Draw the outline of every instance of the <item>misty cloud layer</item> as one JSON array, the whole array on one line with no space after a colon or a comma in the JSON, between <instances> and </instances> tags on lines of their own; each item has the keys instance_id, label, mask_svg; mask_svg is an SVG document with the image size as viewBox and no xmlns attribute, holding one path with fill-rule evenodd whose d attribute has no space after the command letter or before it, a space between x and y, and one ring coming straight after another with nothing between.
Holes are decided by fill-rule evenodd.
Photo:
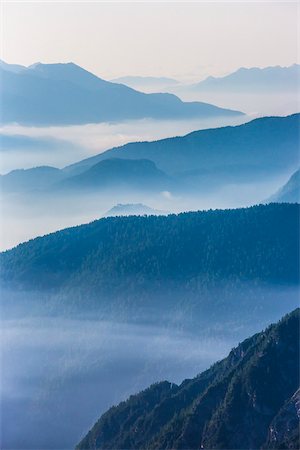
<instances>
[{"instance_id":1,"label":"misty cloud layer","mask_svg":"<svg viewBox=\"0 0 300 450\"><path fill-rule=\"evenodd\" d=\"M278 320L295 302L295 292L281 290L266 292L267 296L274 297L272 311L256 310L255 319L250 321L230 318L215 320L204 318L193 328L182 314L179 327L165 319L164 314L154 325L147 322L148 314L133 323L125 317L123 321L115 320L83 319L81 315L68 318L43 315L31 316L27 305L25 316L18 313L18 308L3 317L1 323L1 352L2 444L7 449L44 449L73 448L96 420L106 409L155 382L166 379L178 383L199 373L216 361L226 356L232 347L245 338L262 329L273 320ZM285 297L286 305L282 302Z\"/></svg>"},{"instance_id":2,"label":"misty cloud layer","mask_svg":"<svg viewBox=\"0 0 300 450\"><path fill-rule=\"evenodd\" d=\"M3 433L2 442L5 448L40 449L72 448L102 412L116 402L160 379L169 379L178 383L184 378L192 376L226 354L233 344L233 340L195 338L194 336L157 327L107 322L37 318L13 320L2 323L2 381L1 385Z\"/></svg>"},{"instance_id":3,"label":"misty cloud layer","mask_svg":"<svg viewBox=\"0 0 300 450\"><path fill-rule=\"evenodd\" d=\"M186 134L192 131L229 125L235 125L249 121L253 117L241 116L235 118L203 119L196 119L175 121L143 119L123 122L54 127L29 127L17 125L5 125L0 128L0 134L12 136L16 135L27 136L34 138L54 139L58 140L56 148L49 149L41 147L37 148L11 148L7 151L4 147L0 150L0 173L6 173L14 169L35 167L42 165L49 165L61 168L78 160L95 155L113 147L122 145L129 142L153 140Z\"/></svg>"}]
</instances>

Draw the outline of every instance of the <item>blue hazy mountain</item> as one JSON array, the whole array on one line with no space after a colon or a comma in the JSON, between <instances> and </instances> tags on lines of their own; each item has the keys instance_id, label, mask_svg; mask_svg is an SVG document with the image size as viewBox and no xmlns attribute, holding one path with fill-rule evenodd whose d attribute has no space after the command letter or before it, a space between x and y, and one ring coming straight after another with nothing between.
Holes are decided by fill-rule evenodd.
<instances>
[{"instance_id":1,"label":"blue hazy mountain","mask_svg":"<svg viewBox=\"0 0 300 450\"><path fill-rule=\"evenodd\" d=\"M118 204L114 206L109 210L106 212L104 216L107 217L130 216L131 215L163 215L167 214L167 212L155 209L141 203L132 203L128 204Z\"/></svg>"},{"instance_id":2,"label":"blue hazy mountain","mask_svg":"<svg viewBox=\"0 0 300 450\"><path fill-rule=\"evenodd\" d=\"M190 86L188 88L197 91L212 91L235 92L263 92L261 93L271 92L278 93L288 91L292 91L296 92L299 88L300 70L300 65L296 64L288 67L277 66L262 68L241 68L234 72L224 77L213 77L211 76L200 82Z\"/></svg>"},{"instance_id":3,"label":"blue hazy mountain","mask_svg":"<svg viewBox=\"0 0 300 450\"><path fill-rule=\"evenodd\" d=\"M146 159L139 159L135 160L131 159L109 158L97 163L80 174L68 177L60 183L59 187L67 189L77 189L81 190L86 189L94 190L103 189L111 191L123 189L135 191L141 191L145 190L156 191L160 191L170 189L175 186L175 180L168 176L162 171L157 168L154 162ZM60 173L65 174L65 172Z\"/></svg>"},{"instance_id":4,"label":"blue hazy mountain","mask_svg":"<svg viewBox=\"0 0 300 450\"><path fill-rule=\"evenodd\" d=\"M299 421L297 414L299 407L299 308L275 324L247 339L231 351L228 357L216 363L207 370L192 379L186 379L179 385L165 381L154 384L147 389L108 410L96 423L77 447L77 450L126 449L146 448L151 449L293 449L299 448Z\"/></svg>"},{"instance_id":5,"label":"blue hazy mountain","mask_svg":"<svg viewBox=\"0 0 300 450\"><path fill-rule=\"evenodd\" d=\"M0 87L0 94L2 102L2 112L1 119L2 123L16 122L27 125L57 125L96 123L100 122L147 118L168 119L179 119L197 117L233 116L241 113L216 107L209 104L197 102L184 103L173 94L145 94L134 90L124 85L109 82L99 78L91 73L72 63L64 64L45 64L37 63L25 69L17 70L5 64L1 64L0 71L1 82Z\"/></svg>"},{"instance_id":6,"label":"blue hazy mountain","mask_svg":"<svg viewBox=\"0 0 300 450\"><path fill-rule=\"evenodd\" d=\"M1 69L15 73L18 73L23 71L26 70L26 67L21 65L15 64L9 64L1 60L0 61L0 69Z\"/></svg>"},{"instance_id":7,"label":"blue hazy mountain","mask_svg":"<svg viewBox=\"0 0 300 450\"><path fill-rule=\"evenodd\" d=\"M14 170L5 175L0 175L0 189L4 192L17 192L24 193L28 191L32 191L47 188L61 181L65 177L62 171L56 168L48 166L41 166L36 168L26 169L20 169Z\"/></svg>"},{"instance_id":8,"label":"blue hazy mountain","mask_svg":"<svg viewBox=\"0 0 300 450\"><path fill-rule=\"evenodd\" d=\"M65 170L69 175L83 172L99 162L109 158L138 159L147 159L153 161L159 169L171 176L180 176L182 182L195 182L204 180L205 185L215 180L219 181L228 180L238 181L246 178L256 179L289 170L296 170L299 162L299 121L300 115L296 114L285 117L269 117L257 119L242 125L196 131L182 137L169 138L151 142L142 142L130 143L110 150L67 167Z\"/></svg>"},{"instance_id":9,"label":"blue hazy mountain","mask_svg":"<svg viewBox=\"0 0 300 450\"><path fill-rule=\"evenodd\" d=\"M160 192L165 190L174 189L178 184L173 178L168 176L162 171L157 169L156 165L152 161L146 160L131 160L112 158L99 162L78 175L70 176L64 171L53 167L45 166L41 166L29 169L20 169L14 170L4 175L0 175L0 187L4 193L19 193L19 194L38 191L43 195L51 193L56 195L63 190L68 192L85 191L97 192L98 191L105 191L110 193L117 192L139 192L143 191ZM143 204L141 206L139 214L141 214Z\"/></svg>"},{"instance_id":10,"label":"blue hazy mountain","mask_svg":"<svg viewBox=\"0 0 300 450\"><path fill-rule=\"evenodd\" d=\"M269 200L271 202L279 202L296 203L300 203L300 170L297 170L290 178L285 185L276 192Z\"/></svg>"},{"instance_id":11,"label":"blue hazy mountain","mask_svg":"<svg viewBox=\"0 0 300 450\"><path fill-rule=\"evenodd\" d=\"M71 165L62 170L60 188L77 189L106 189L115 190L126 187L136 191L141 190L149 190L155 192L169 190L179 193L185 193L197 195L200 189L204 192L226 184L235 183L254 182L296 170L299 163L298 155L299 143L299 114L285 117L270 117L257 119L240 126L203 130L191 133L185 136L163 139L158 141L130 143L113 149ZM9 188L14 189L11 182Z\"/></svg>"}]
</instances>

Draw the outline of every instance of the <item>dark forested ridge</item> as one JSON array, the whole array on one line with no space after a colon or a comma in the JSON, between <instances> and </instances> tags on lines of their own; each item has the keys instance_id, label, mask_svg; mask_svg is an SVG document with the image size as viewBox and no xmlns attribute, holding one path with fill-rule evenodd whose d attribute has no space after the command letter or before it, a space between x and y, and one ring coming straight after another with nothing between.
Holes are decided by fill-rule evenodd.
<instances>
[{"instance_id":1,"label":"dark forested ridge","mask_svg":"<svg viewBox=\"0 0 300 450\"><path fill-rule=\"evenodd\" d=\"M193 379L184 381L180 386L165 381L154 385L106 412L93 427L77 447L77 450L126 449L238 449L299 449L299 433L297 413L299 378L299 308L274 325L246 340L230 352L229 356Z\"/></svg>"},{"instance_id":2,"label":"dark forested ridge","mask_svg":"<svg viewBox=\"0 0 300 450\"><path fill-rule=\"evenodd\" d=\"M299 423L300 401L300 387L293 396L287 400L273 420L269 428L268 438L266 443L263 448L266 449L270 448L273 449L297 449L300 447L299 436Z\"/></svg>"},{"instance_id":3,"label":"dark forested ridge","mask_svg":"<svg viewBox=\"0 0 300 450\"><path fill-rule=\"evenodd\" d=\"M208 286L222 287L222 283L230 284L230 292L237 283L250 283L254 285L298 286L299 280L299 204L270 204L234 210L214 210L165 216L138 216L105 218L89 224L67 229L32 240L0 255L2 286L22 291L51 290L81 298L85 303L92 299L100 303L104 298L114 301L119 298L131 300L136 297L140 302L145 301L145 294L166 301L165 289L170 292L172 302L180 291L198 293ZM221 298L225 301L225 289L221 290Z\"/></svg>"}]
</instances>

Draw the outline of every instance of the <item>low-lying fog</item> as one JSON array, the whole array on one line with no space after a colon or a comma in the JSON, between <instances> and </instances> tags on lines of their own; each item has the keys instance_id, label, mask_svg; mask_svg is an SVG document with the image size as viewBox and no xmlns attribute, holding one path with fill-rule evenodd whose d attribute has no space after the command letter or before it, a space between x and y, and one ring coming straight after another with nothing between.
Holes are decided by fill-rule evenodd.
<instances>
[{"instance_id":1,"label":"low-lying fog","mask_svg":"<svg viewBox=\"0 0 300 450\"><path fill-rule=\"evenodd\" d=\"M0 210L0 250L5 250L29 239L68 227L83 224L103 217L111 208L119 203L123 204L142 203L153 209L162 211L166 213L178 213L183 211L202 210L207 209L244 207L263 202L281 187L288 180L290 173L249 184L251 183L230 184L208 192L197 191L194 196L178 195L166 191L151 195L141 192L126 192L120 191L108 193L95 192L83 193L75 192L69 195L64 193L38 193L21 195L17 194L2 194Z\"/></svg>"},{"instance_id":2,"label":"low-lying fog","mask_svg":"<svg viewBox=\"0 0 300 450\"><path fill-rule=\"evenodd\" d=\"M68 449L74 447L100 415L110 406L158 380L168 379L178 383L184 378L192 376L226 354L233 344L233 340L220 338L202 339L181 332L171 333L171 331L158 327L95 321L65 320L45 318L11 320L2 323L2 381L1 386L2 408L2 448L13 449Z\"/></svg>"},{"instance_id":3,"label":"low-lying fog","mask_svg":"<svg viewBox=\"0 0 300 450\"><path fill-rule=\"evenodd\" d=\"M129 142L152 140L181 135L197 130L244 123L254 118L249 116L239 116L232 118L223 117L212 119L197 119L172 121L147 119L113 123L104 123L73 126L31 127L16 125L5 125L0 128L0 134L12 136L16 135L47 139L57 139L57 145L52 149L26 145L26 147L18 146L5 149L2 143L0 157L0 173L3 174L15 169L48 165L60 168L77 161L102 152L115 146L119 146Z\"/></svg>"},{"instance_id":4,"label":"low-lying fog","mask_svg":"<svg viewBox=\"0 0 300 450\"><path fill-rule=\"evenodd\" d=\"M154 197L140 193L128 194L121 191L109 194L91 193L85 195L77 193L71 197L66 195L34 194L17 194L1 195L0 220L1 250L8 249L22 242L40 235L100 218L110 209L118 203L143 203L154 209L172 213L176 212L214 208L226 208L246 206L264 201L286 182L291 174L287 173L279 177L265 179L260 183L231 185L209 192L198 192L194 197L177 195L172 192L162 192ZM212 120L166 121L144 120L107 124L94 124L79 126L38 128L34 127L22 127L18 125L5 125L0 130L3 135L13 137L17 135L37 139L41 142L50 138L50 144L44 146L35 145L33 149L28 142L22 147L15 148L11 143L9 148L1 148L0 165L2 173L19 168L25 168L48 164L58 167L62 167L86 157L96 154L114 146L137 140L151 140L169 136L180 135L195 130L226 125L232 125L248 121L251 117L245 116L232 119L221 118Z\"/></svg>"},{"instance_id":5,"label":"low-lying fog","mask_svg":"<svg viewBox=\"0 0 300 450\"><path fill-rule=\"evenodd\" d=\"M42 317L2 316L1 325L1 409L2 449L72 449L106 409L153 383L165 379L179 384L184 378L194 376L221 358L226 356L231 348L243 339L260 330L272 320L277 320L288 307L287 305L265 315L258 311L257 320L240 322L227 322L221 318L213 323L202 326L195 317L195 327L184 326L183 319L181 328L158 324L154 326L144 322L136 323L76 318Z\"/></svg>"},{"instance_id":6,"label":"low-lying fog","mask_svg":"<svg viewBox=\"0 0 300 450\"><path fill-rule=\"evenodd\" d=\"M213 104L216 104L221 107L242 111L251 116L255 115L264 116L285 116L299 112L300 108L300 102L299 91L293 92L265 93L267 92L221 92L216 91L200 92L190 91L182 87L172 89L173 92L184 101L200 101Z\"/></svg>"}]
</instances>

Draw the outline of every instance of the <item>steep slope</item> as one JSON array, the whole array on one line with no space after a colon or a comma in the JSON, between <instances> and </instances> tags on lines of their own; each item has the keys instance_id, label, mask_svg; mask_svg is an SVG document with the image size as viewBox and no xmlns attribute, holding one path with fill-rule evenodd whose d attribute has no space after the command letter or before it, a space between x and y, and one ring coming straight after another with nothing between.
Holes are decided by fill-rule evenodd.
<instances>
[{"instance_id":1,"label":"steep slope","mask_svg":"<svg viewBox=\"0 0 300 450\"><path fill-rule=\"evenodd\" d=\"M299 124L300 113L285 117L270 117L257 119L240 126L227 127L197 131L182 137L175 137L152 142L144 142L130 143L84 160L65 168L66 172L70 174L79 173L107 158L142 159L148 159L154 162L159 169L169 174L180 174L188 176L206 176L210 181L224 177L228 180L232 179L236 181L250 176L251 179L276 173L289 169L294 170L299 166Z\"/></svg>"},{"instance_id":2,"label":"steep slope","mask_svg":"<svg viewBox=\"0 0 300 450\"><path fill-rule=\"evenodd\" d=\"M298 449L300 442L299 432L300 404L300 389L298 389L294 395L289 399L285 403L273 420L269 428L269 433L267 441L262 448L267 449Z\"/></svg>"},{"instance_id":3,"label":"steep slope","mask_svg":"<svg viewBox=\"0 0 300 450\"><path fill-rule=\"evenodd\" d=\"M229 356L192 380L186 380L179 386L164 382L155 385L111 409L103 415L77 447L78 450L89 449L134 449L138 448L159 449L184 449L189 448L228 449L275 448L268 444L264 446L270 427L287 408L287 403L299 386L299 308L274 325L248 339L230 352ZM298 448L298 441L288 436L291 446L279 448Z\"/></svg>"},{"instance_id":4,"label":"steep slope","mask_svg":"<svg viewBox=\"0 0 300 450\"><path fill-rule=\"evenodd\" d=\"M72 63L66 64L44 64L38 63L24 70L11 70L3 64L0 68L0 93L2 104L1 122L5 123L14 122L27 125L58 125L96 123L108 121L148 118L167 118L172 119L198 117L233 116L241 113L216 107L212 105L198 102L185 103L173 94L145 94L134 90L124 85L109 82L101 79Z\"/></svg>"},{"instance_id":5,"label":"steep slope","mask_svg":"<svg viewBox=\"0 0 300 450\"><path fill-rule=\"evenodd\" d=\"M292 175L285 185L274 194L269 200L271 202L280 202L295 203L299 203L300 201L300 169L299 169Z\"/></svg>"},{"instance_id":6,"label":"steep slope","mask_svg":"<svg viewBox=\"0 0 300 450\"><path fill-rule=\"evenodd\" d=\"M299 87L300 65L296 64L288 67L282 67L278 66L262 68L241 68L234 72L224 77L213 77L211 76L200 82L191 86L190 89L198 91L215 91L238 92L264 92L276 92L274 93L292 91L296 92Z\"/></svg>"}]
</instances>

